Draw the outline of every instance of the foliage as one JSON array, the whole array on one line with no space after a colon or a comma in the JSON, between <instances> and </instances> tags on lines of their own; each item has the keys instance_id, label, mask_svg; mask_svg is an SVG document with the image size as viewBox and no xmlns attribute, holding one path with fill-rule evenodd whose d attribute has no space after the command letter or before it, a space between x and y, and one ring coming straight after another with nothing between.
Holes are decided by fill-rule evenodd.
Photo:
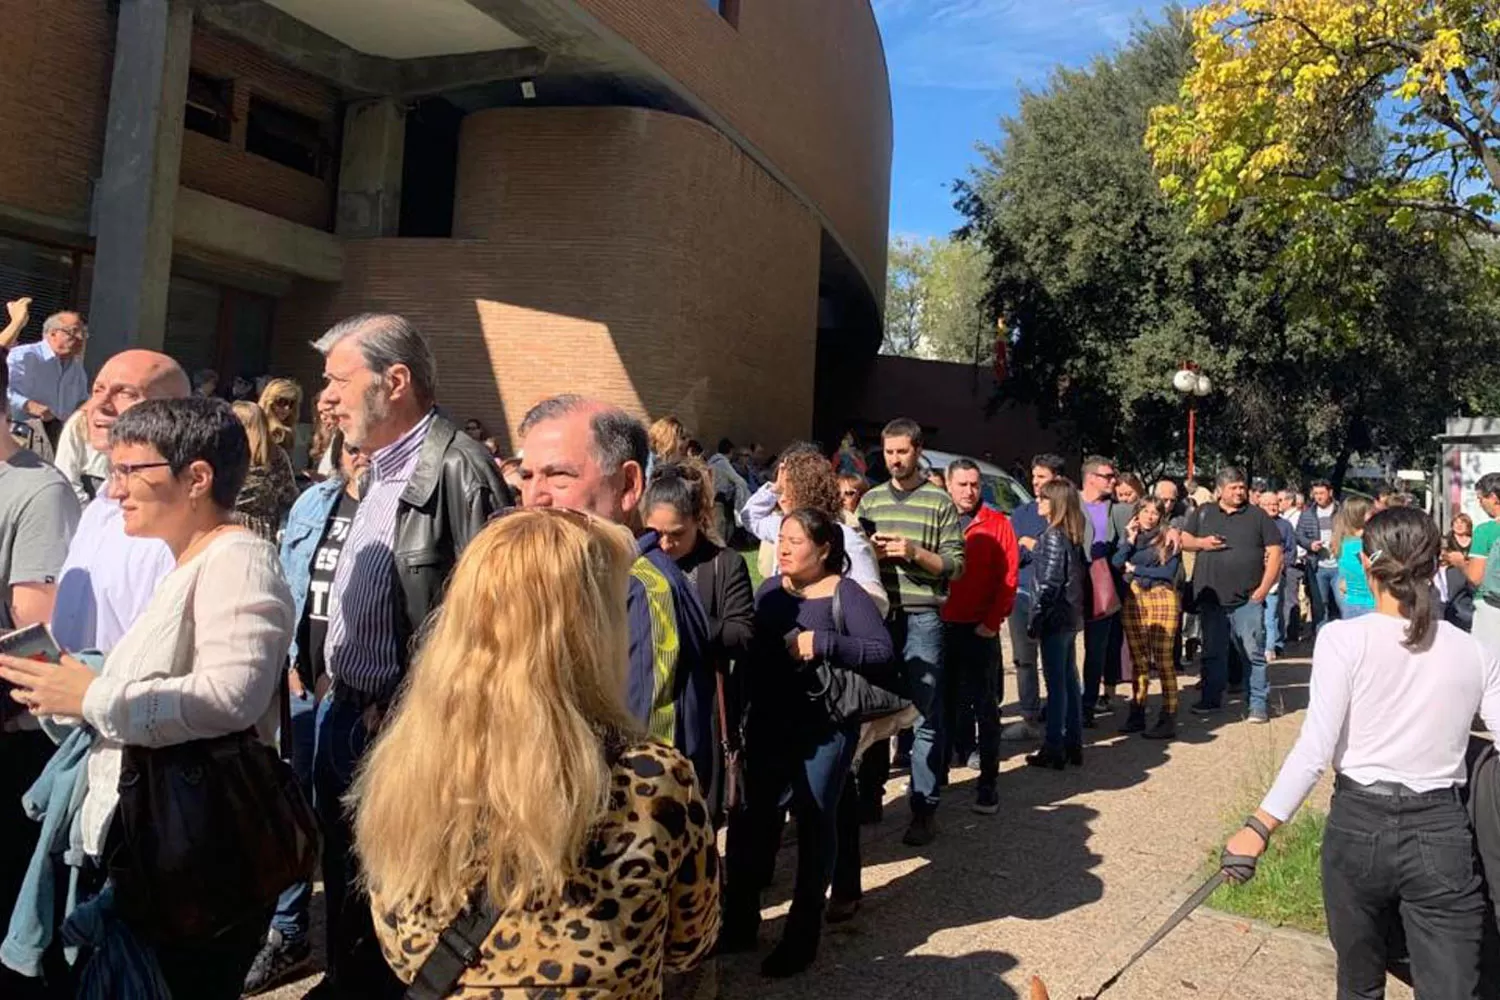
<instances>
[{"instance_id":1,"label":"foliage","mask_svg":"<svg viewBox=\"0 0 1500 1000\"><path fill-rule=\"evenodd\" d=\"M1195 64L1174 101L1154 109L1146 140L1162 173L1163 190L1191 205L1198 223L1218 221L1247 199L1258 219L1273 225L1324 215L1349 225L1373 218L1404 230L1420 224L1433 234L1500 234L1494 214L1500 181L1500 128L1494 115L1500 88L1495 60L1500 50L1500 9L1488 0L1214 0L1191 15ZM1317 228L1301 231L1291 250L1337 252L1337 243L1317 245ZM1372 156L1350 146L1373 139Z\"/></svg>"},{"instance_id":2,"label":"foliage","mask_svg":"<svg viewBox=\"0 0 1500 1000\"><path fill-rule=\"evenodd\" d=\"M1327 816L1317 810L1305 808L1288 824L1278 830L1258 864L1256 877L1244 885L1230 885L1219 889L1207 900L1210 907L1278 926L1288 926L1321 935L1326 933L1326 918L1323 905L1321 875L1321 846ZM1217 850L1209 865L1217 866Z\"/></svg>"},{"instance_id":3,"label":"foliage","mask_svg":"<svg viewBox=\"0 0 1500 1000\"><path fill-rule=\"evenodd\" d=\"M1297 222L1272 226L1233 207L1215 221L1192 226L1193 209L1163 194L1143 142L1151 109L1170 99L1192 68L1193 34L1188 15L1173 9L1164 24L1140 29L1124 49L1082 71L1058 70L1044 91L1024 95L1018 116L1003 121L1004 141L984 149L984 163L960 189L969 230L992 254L989 305L1016 329L1006 395L1035 403L1044 418L1071 423L1069 435L1081 449L1109 452L1148 472L1185 453L1184 401L1170 383L1178 364L1192 360L1215 382L1215 391L1200 403L1200 464L1210 468L1218 457L1249 464L1252 474L1290 479L1332 470L1338 478L1354 453L1388 453L1398 463L1427 455L1444 416L1482 405L1494 391L1500 325L1485 289L1484 259L1447 251L1426 224L1403 229L1330 211L1309 211ZM1303 240L1338 250L1309 256L1286 252Z\"/></svg>"},{"instance_id":4,"label":"foliage","mask_svg":"<svg viewBox=\"0 0 1500 1000\"><path fill-rule=\"evenodd\" d=\"M983 246L973 241L949 238L920 241L897 236L889 249L886 331L882 351L887 354L968 363L988 363L994 355L994 326L986 311L984 299L989 260Z\"/></svg>"}]
</instances>

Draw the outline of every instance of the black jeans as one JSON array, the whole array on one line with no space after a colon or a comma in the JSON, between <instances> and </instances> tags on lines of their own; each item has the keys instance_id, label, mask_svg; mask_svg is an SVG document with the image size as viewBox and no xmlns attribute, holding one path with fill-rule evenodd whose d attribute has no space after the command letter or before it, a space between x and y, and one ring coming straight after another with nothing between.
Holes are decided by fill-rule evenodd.
<instances>
[{"instance_id":1,"label":"black jeans","mask_svg":"<svg viewBox=\"0 0 1500 1000\"><path fill-rule=\"evenodd\" d=\"M1378 786L1394 794L1380 794L1339 777L1321 850L1324 898L1331 940L1338 956L1338 1000L1381 1000L1385 995L1388 944L1398 921L1407 941L1416 994L1424 1000L1470 1000L1478 996L1486 901L1467 813L1453 788L1420 794L1395 786Z\"/></svg>"},{"instance_id":2,"label":"black jeans","mask_svg":"<svg viewBox=\"0 0 1500 1000\"><path fill-rule=\"evenodd\" d=\"M983 638L976 634L974 623L944 623L946 703L951 746L965 763L976 748L980 755L980 781L994 787L998 777L1000 742L1000 705L1003 700L999 637Z\"/></svg>"}]
</instances>

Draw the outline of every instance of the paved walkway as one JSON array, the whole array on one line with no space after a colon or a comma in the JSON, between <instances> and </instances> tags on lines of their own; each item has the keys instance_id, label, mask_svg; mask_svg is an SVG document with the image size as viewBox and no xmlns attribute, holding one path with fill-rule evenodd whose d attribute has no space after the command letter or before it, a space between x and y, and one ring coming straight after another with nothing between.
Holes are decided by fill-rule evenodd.
<instances>
[{"instance_id":1,"label":"paved walkway","mask_svg":"<svg viewBox=\"0 0 1500 1000\"><path fill-rule=\"evenodd\" d=\"M1238 701L1216 720L1184 715L1181 737L1170 744L1117 735L1108 723L1093 731L1083 769L1044 772L1024 767L1021 747L1007 743L999 816L983 817L971 813L975 772L956 770L941 810L942 834L928 849L902 846L905 807L893 801L882 824L864 831L865 905L854 922L828 930L815 968L790 982L760 979L757 964L779 933L790 888L791 847L783 851L777 881L768 894L761 954L721 959L722 1000L911 1000L1008 1000L1025 997L1030 975L1041 975L1057 1000L1091 995L1193 888L1202 865L1234 821L1255 803L1295 738L1306 700L1307 660L1291 660L1272 666L1276 719L1266 727L1238 722ZM1335 996L1333 956L1325 942L1305 935L1275 931L1201 909L1105 995L1111 1000L1309 1000ZM298 998L314 979L272 994L279 1000ZM1410 992L1393 983L1392 1000L1409 1000ZM893 799L903 781L895 779L889 788Z\"/></svg>"}]
</instances>

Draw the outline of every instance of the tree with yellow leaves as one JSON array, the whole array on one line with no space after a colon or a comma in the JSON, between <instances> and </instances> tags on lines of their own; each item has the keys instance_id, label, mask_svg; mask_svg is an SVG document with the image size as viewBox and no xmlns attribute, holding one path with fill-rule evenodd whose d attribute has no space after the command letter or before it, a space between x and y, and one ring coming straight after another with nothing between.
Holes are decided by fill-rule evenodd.
<instances>
[{"instance_id":1,"label":"tree with yellow leaves","mask_svg":"<svg viewBox=\"0 0 1500 1000\"><path fill-rule=\"evenodd\" d=\"M1198 223L1217 221L1241 203L1267 221L1296 224L1312 217L1356 223L1379 218L1400 229L1419 223L1433 233L1500 234L1496 212L1500 181L1500 66L1500 3L1482 0L1213 0L1192 14L1195 65L1183 83L1177 103L1153 108L1146 140L1166 193L1191 205Z\"/></svg>"}]
</instances>

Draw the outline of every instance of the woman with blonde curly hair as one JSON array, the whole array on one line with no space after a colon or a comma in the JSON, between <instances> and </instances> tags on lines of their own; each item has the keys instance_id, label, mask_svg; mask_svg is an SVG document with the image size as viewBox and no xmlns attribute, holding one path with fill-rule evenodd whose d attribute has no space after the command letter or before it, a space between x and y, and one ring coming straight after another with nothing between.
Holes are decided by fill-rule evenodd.
<instances>
[{"instance_id":1,"label":"woman with blonde curly hair","mask_svg":"<svg viewBox=\"0 0 1500 1000\"><path fill-rule=\"evenodd\" d=\"M267 383L260 396L259 404L267 419L272 442L290 456L295 446L295 430L298 420L304 391L296 381L285 378L273 378Z\"/></svg>"},{"instance_id":2,"label":"woman with blonde curly hair","mask_svg":"<svg viewBox=\"0 0 1500 1000\"><path fill-rule=\"evenodd\" d=\"M466 549L391 720L381 733L353 787L356 847L370 891L376 932L391 969L406 983L416 978L446 926L468 916L476 958L445 992L519 993L538 983L615 997L660 997L663 973L686 971L713 947L719 926L718 854L691 763L677 751L646 736L625 705L628 657L627 586L636 548L626 530L580 512L554 508L517 511L493 521Z\"/></svg>"},{"instance_id":3,"label":"woman with blonde curly hair","mask_svg":"<svg viewBox=\"0 0 1500 1000\"><path fill-rule=\"evenodd\" d=\"M669 415L660 418L650 425L648 432L650 455L646 472L648 479L655 465L659 463L675 461L685 457L689 436L684 424L675 416Z\"/></svg>"}]
</instances>

